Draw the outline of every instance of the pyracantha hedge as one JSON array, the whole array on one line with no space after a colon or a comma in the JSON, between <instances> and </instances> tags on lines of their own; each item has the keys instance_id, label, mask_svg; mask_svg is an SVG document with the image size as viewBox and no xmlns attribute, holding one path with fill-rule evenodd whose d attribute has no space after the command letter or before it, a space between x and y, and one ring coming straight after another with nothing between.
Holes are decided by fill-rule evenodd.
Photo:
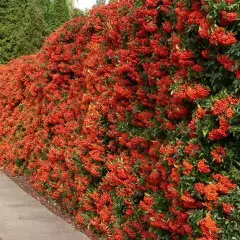
<instances>
[{"instance_id":1,"label":"pyracantha hedge","mask_svg":"<svg viewBox=\"0 0 240 240\"><path fill-rule=\"evenodd\" d=\"M0 67L0 164L13 174L26 174L35 188L56 201L76 217L76 221L95 232L103 239L117 240L132 239L187 239L210 240L220 239L229 240L240 239L240 97L240 0L235 0L120 0L108 5L92 9L91 16L72 20L48 38L43 48L37 55L23 57Z\"/></svg>"}]
</instances>

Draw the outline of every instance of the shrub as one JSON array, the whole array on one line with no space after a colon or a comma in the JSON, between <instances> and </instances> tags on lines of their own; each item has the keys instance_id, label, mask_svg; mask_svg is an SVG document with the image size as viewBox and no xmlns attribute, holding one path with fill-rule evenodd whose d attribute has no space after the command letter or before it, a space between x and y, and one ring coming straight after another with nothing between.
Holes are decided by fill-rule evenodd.
<instances>
[{"instance_id":1,"label":"shrub","mask_svg":"<svg viewBox=\"0 0 240 240\"><path fill-rule=\"evenodd\" d=\"M76 217L77 222L90 228L101 236L110 239L195 239L203 240L226 239L240 239L239 210L240 205L239 176L239 127L240 115L239 94L240 84L239 49L239 0L200 1L123 0L92 9L90 17L75 18L51 35L40 52L35 55L14 60L7 65L0 67L0 94L1 131L0 164L13 174L27 174L35 188L55 200Z\"/></svg>"}]
</instances>

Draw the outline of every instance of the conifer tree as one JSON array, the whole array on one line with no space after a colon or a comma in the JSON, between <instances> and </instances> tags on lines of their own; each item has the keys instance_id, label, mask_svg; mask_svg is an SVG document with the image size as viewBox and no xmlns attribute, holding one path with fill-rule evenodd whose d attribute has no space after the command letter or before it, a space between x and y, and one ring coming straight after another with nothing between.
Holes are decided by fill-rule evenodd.
<instances>
[{"instance_id":1,"label":"conifer tree","mask_svg":"<svg viewBox=\"0 0 240 240\"><path fill-rule=\"evenodd\" d=\"M104 5L106 4L106 0L96 0L96 4L97 6Z\"/></svg>"},{"instance_id":2,"label":"conifer tree","mask_svg":"<svg viewBox=\"0 0 240 240\"><path fill-rule=\"evenodd\" d=\"M50 0L37 0L38 5L40 6L43 12L45 21L46 21L48 25L48 23L50 20L50 10L52 6L52 1Z\"/></svg>"},{"instance_id":3,"label":"conifer tree","mask_svg":"<svg viewBox=\"0 0 240 240\"><path fill-rule=\"evenodd\" d=\"M73 0L66 0L67 2L69 12L71 19L73 15L73 13L74 5Z\"/></svg>"},{"instance_id":4,"label":"conifer tree","mask_svg":"<svg viewBox=\"0 0 240 240\"><path fill-rule=\"evenodd\" d=\"M7 6L7 0L2 0L0 3L0 54L0 64L6 62L6 57L7 59L5 48L7 43L6 40L7 30L6 25L8 21L7 20L6 10Z\"/></svg>"},{"instance_id":5,"label":"conifer tree","mask_svg":"<svg viewBox=\"0 0 240 240\"><path fill-rule=\"evenodd\" d=\"M51 28L54 30L60 26L67 21L70 20L69 6L68 5L67 0L54 0L53 4L53 8L51 9L51 13L53 17L53 22Z\"/></svg>"},{"instance_id":6,"label":"conifer tree","mask_svg":"<svg viewBox=\"0 0 240 240\"><path fill-rule=\"evenodd\" d=\"M17 44L15 48L15 53L14 53L17 57L22 55L29 54L36 52L42 45L44 38L48 35L49 31L47 24L44 18L44 13L41 7L37 1L38 0L28 0L26 4L26 10L24 11L24 15L22 18L22 23L20 27L19 26L19 31L17 37Z\"/></svg>"},{"instance_id":7,"label":"conifer tree","mask_svg":"<svg viewBox=\"0 0 240 240\"><path fill-rule=\"evenodd\" d=\"M69 7L71 5L69 0L23 0L19 1L15 0L0 0L0 64L6 63L10 60L23 55L34 53L40 48L45 37L52 31L53 31L71 18Z\"/></svg>"},{"instance_id":8,"label":"conifer tree","mask_svg":"<svg viewBox=\"0 0 240 240\"><path fill-rule=\"evenodd\" d=\"M16 38L18 34L18 28L21 23L21 14L24 10L24 1L18 2L14 0L1 0L0 9L0 59L0 63L5 63L14 58L15 58L14 51L14 49L17 43Z\"/></svg>"},{"instance_id":9,"label":"conifer tree","mask_svg":"<svg viewBox=\"0 0 240 240\"><path fill-rule=\"evenodd\" d=\"M80 17L84 16L85 15L84 11L80 9L74 8L72 12L72 16L73 18Z\"/></svg>"}]
</instances>

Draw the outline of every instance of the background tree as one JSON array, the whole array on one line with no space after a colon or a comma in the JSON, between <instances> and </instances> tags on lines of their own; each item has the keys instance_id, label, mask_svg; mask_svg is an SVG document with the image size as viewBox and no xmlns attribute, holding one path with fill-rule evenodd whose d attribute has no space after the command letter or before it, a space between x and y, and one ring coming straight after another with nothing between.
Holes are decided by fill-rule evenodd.
<instances>
[{"instance_id":1,"label":"background tree","mask_svg":"<svg viewBox=\"0 0 240 240\"><path fill-rule=\"evenodd\" d=\"M69 10L69 6L67 2L67 0L54 0L52 7L50 10L50 14L52 15L53 22L49 24L51 24L51 29L54 30L60 26L67 21L71 19L70 13Z\"/></svg>"},{"instance_id":2,"label":"background tree","mask_svg":"<svg viewBox=\"0 0 240 240\"><path fill-rule=\"evenodd\" d=\"M22 16L22 23L20 27L19 25L19 29L18 34L16 39L17 43L15 49L14 56L18 57L22 55L30 54L36 52L42 45L44 38L48 35L50 31L44 17L44 13L42 9L42 7L37 0L28 0L26 4L26 9L24 12L24 16Z\"/></svg>"},{"instance_id":3,"label":"background tree","mask_svg":"<svg viewBox=\"0 0 240 240\"><path fill-rule=\"evenodd\" d=\"M72 17L74 18L84 16L84 11L80 9L76 8L74 8L72 12Z\"/></svg>"},{"instance_id":4,"label":"background tree","mask_svg":"<svg viewBox=\"0 0 240 240\"><path fill-rule=\"evenodd\" d=\"M18 2L14 0L1 0L0 7L0 59L0 63L5 63L11 59L15 57L13 53L15 47L17 43L16 38L18 34L18 28L20 24L21 26L21 13L24 9L25 3L24 5L24 1Z\"/></svg>"},{"instance_id":5,"label":"background tree","mask_svg":"<svg viewBox=\"0 0 240 240\"><path fill-rule=\"evenodd\" d=\"M72 4L72 0L23 0L19 1L13 0L0 0L0 64L6 63L10 60L23 55L34 53L40 48L45 37L52 31L53 31L67 21L70 20L73 14L70 10ZM79 15L75 12L77 16Z\"/></svg>"},{"instance_id":6,"label":"background tree","mask_svg":"<svg viewBox=\"0 0 240 240\"><path fill-rule=\"evenodd\" d=\"M53 13L52 8L53 8L52 6L53 4L51 0L37 0L38 5L41 6L42 12L43 10L44 18L45 20L48 25L49 29L51 27L49 26L52 21L53 23Z\"/></svg>"},{"instance_id":7,"label":"background tree","mask_svg":"<svg viewBox=\"0 0 240 240\"><path fill-rule=\"evenodd\" d=\"M69 13L71 17L73 17L74 3L74 1L72 0L66 0L67 2Z\"/></svg>"},{"instance_id":8,"label":"background tree","mask_svg":"<svg viewBox=\"0 0 240 240\"><path fill-rule=\"evenodd\" d=\"M96 4L97 6L104 5L106 4L106 0L96 0Z\"/></svg>"}]
</instances>

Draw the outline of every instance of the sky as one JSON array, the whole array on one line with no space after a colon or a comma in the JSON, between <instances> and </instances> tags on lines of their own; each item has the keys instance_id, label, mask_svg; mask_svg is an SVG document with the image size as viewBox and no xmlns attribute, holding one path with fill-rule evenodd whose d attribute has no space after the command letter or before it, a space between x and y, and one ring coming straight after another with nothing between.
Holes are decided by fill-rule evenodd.
<instances>
[{"instance_id":1,"label":"sky","mask_svg":"<svg viewBox=\"0 0 240 240\"><path fill-rule=\"evenodd\" d=\"M74 0L74 3L75 7L79 8L83 10L86 8L90 9L96 2L96 0Z\"/></svg>"}]
</instances>

